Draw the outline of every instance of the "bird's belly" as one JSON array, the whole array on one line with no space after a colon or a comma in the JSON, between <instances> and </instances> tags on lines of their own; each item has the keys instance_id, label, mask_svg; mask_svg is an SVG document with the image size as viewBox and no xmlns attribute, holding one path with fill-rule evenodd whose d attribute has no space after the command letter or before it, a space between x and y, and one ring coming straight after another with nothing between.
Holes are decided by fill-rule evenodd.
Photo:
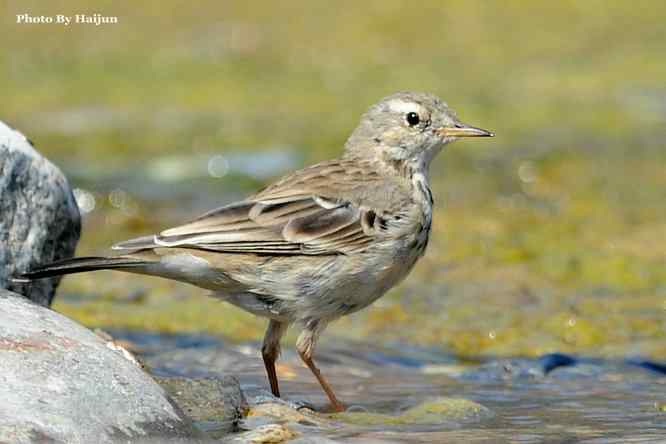
<instances>
[{"instance_id":1,"label":"bird's belly","mask_svg":"<svg viewBox=\"0 0 666 444\"><path fill-rule=\"evenodd\" d=\"M291 322L295 320L287 306L284 299L276 296L267 295L251 292L244 292L232 293L220 291L213 293L213 296L224 300L229 303L255 315L283 322Z\"/></svg>"},{"instance_id":2,"label":"bird's belly","mask_svg":"<svg viewBox=\"0 0 666 444\"><path fill-rule=\"evenodd\" d=\"M358 311L370 305L403 280L409 273L422 254L418 249L414 249L412 245L396 245L392 242L389 246L360 254L356 257L347 259L340 267L345 272L341 272L339 279L329 279L325 286L326 290L316 297L307 299L309 311L313 317L316 312L325 313L327 317L332 319Z\"/></svg>"},{"instance_id":3,"label":"bird's belly","mask_svg":"<svg viewBox=\"0 0 666 444\"><path fill-rule=\"evenodd\" d=\"M241 275L234 273L233 280L244 283L244 290L230 292L222 288L214 295L256 315L286 322L307 322L314 319L331 321L341 316L361 310L374 302L407 276L422 253L422 249L417 247L414 236L399 242L391 242L384 245L376 245L374 249L347 255L299 257L286 257L275 259Z\"/></svg>"}]
</instances>

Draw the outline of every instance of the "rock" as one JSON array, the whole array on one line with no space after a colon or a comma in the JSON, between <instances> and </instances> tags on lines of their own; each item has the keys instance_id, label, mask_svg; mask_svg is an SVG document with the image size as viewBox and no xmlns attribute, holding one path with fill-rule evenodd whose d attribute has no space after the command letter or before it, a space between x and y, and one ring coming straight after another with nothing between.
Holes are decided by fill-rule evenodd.
<instances>
[{"instance_id":1,"label":"rock","mask_svg":"<svg viewBox=\"0 0 666 444\"><path fill-rule=\"evenodd\" d=\"M66 179L59 169L38 153L24 135L0 121L0 287L19 293L42 305L50 305L60 278L41 279L28 284L11 282L10 277L28 270L36 265L71 257L74 253L80 233L80 215L72 192Z\"/></svg>"},{"instance_id":2,"label":"rock","mask_svg":"<svg viewBox=\"0 0 666 444\"><path fill-rule=\"evenodd\" d=\"M170 395L183 412L194 421L196 426L206 432L209 437L216 438L237 430L239 422L247 409L247 403L241 391L239 380L231 376L192 379L177 377L156 377L155 379Z\"/></svg>"},{"instance_id":3,"label":"rock","mask_svg":"<svg viewBox=\"0 0 666 444\"><path fill-rule=\"evenodd\" d=\"M278 399L277 402L270 402L255 404L251 401L244 424L245 428L253 429L263 425L277 422L280 423L292 423L309 427L316 427L320 429L333 428L333 424L329 417L314 411L308 408L296 408L288 402Z\"/></svg>"},{"instance_id":4,"label":"rock","mask_svg":"<svg viewBox=\"0 0 666 444\"><path fill-rule=\"evenodd\" d=\"M657 373L655 374L666 375L666 363L658 362L645 359L631 359L626 362L630 365L632 365Z\"/></svg>"},{"instance_id":5,"label":"rock","mask_svg":"<svg viewBox=\"0 0 666 444\"><path fill-rule=\"evenodd\" d=\"M16 294L0 289L0 400L0 443L42 442L97 443L144 440L179 442L189 439L197 439L200 435L189 420L154 380L115 346L111 347L100 337L71 320L49 309L36 304Z\"/></svg>"},{"instance_id":6,"label":"rock","mask_svg":"<svg viewBox=\"0 0 666 444\"><path fill-rule=\"evenodd\" d=\"M240 443L263 444L275 444L287 442L296 436L296 434L289 426L282 424L267 424L247 432L239 434L226 441L228 443Z\"/></svg>"},{"instance_id":7,"label":"rock","mask_svg":"<svg viewBox=\"0 0 666 444\"><path fill-rule=\"evenodd\" d=\"M538 362L541 367L544 374L545 375L558 368L573 366L577 364L577 358L561 353L549 353L539 357Z\"/></svg>"},{"instance_id":8,"label":"rock","mask_svg":"<svg viewBox=\"0 0 666 444\"><path fill-rule=\"evenodd\" d=\"M584 369L578 360L568 355L557 353L553 353L544 355L537 359L524 358L502 359L488 362L476 368L465 372L461 375L462 379L479 381L540 380L549 375L562 372L562 369L574 368L580 370Z\"/></svg>"},{"instance_id":9,"label":"rock","mask_svg":"<svg viewBox=\"0 0 666 444\"><path fill-rule=\"evenodd\" d=\"M486 407L476 402L461 398L451 398L441 397L423 402L409 409L397 417L398 420L408 424L437 424L441 422L451 421L458 422L473 422L493 417L494 413Z\"/></svg>"},{"instance_id":10,"label":"rock","mask_svg":"<svg viewBox=\"0 0 666 444\"><path fill-rule=\"evenodd\" d=\"M417 424L422 425L463 424L476 422L493 417L494 413L483 405L470 400L459 398L449 398L442 397L422 402L398 415L391 415L359 411L338 413L331 415L332 418L346 423L367 426L375 426L379 425L388 426L413 425Z\"/></svg>"}]
</instances>

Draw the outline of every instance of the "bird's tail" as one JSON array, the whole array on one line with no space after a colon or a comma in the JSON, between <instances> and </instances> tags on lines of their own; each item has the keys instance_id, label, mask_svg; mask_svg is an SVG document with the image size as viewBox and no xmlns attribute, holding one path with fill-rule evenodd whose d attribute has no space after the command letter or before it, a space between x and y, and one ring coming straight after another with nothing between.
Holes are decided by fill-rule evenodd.
<instances>
[{"instance_id":1,"label":"bird's tail","mask_svg":"<svg viewBox=\"0 0 666 444\"><path fill-rule=\"evenodd\" d=\"M38 267L13 278L12 280L16 282L28 282L33 280L56 276L90 271L110 269L130 269L147 265L147 261L142 259L125 256L120 256L116 257L83 257L67 259L46 264Z\"/></svg>"}]
</instances>

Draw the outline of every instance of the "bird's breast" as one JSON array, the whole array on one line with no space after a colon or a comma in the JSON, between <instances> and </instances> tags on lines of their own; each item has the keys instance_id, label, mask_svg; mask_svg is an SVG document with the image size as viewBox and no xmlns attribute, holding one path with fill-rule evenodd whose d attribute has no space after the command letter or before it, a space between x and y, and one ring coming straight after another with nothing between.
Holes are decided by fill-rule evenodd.
<instances>
[{"instance_id":1,"label":"bird's breast","mask_svg":"<svg viewBox=\"0 0 666 444\"><path fill-rule=\"evenodd\" d=\"M416 225L415 224L413 247L419 257L423 255L427 247L432 224L432 220L434 200L426 175L420 172L415 172L412 177L412 181L414 200L418 209Z\"/></svg>"}]
</instances>

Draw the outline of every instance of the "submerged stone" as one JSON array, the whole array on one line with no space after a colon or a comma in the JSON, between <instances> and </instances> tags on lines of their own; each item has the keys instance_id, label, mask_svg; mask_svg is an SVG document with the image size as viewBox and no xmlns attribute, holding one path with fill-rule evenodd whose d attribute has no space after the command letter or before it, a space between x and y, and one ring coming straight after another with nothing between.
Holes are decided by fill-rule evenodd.
<instances>
[{"instance_id":1,"label":"submerged stone","mask_svg":"<svg viewBox=\"0 0 666 444\"><path fill-rule=\"evenodd\" d=\"M194 379L177 377L155 377L156 381L169 393L172 398L185 414L194 421L194 425L211 437L216 438L236 430L239 422L247 409L247 404L237 379L231 376L219 377L197 378Z\"/></svg>"},{"instance_id":2,"label":"submerged stone","mask_svg":"<svg viewBox=\"0 0 666 444\"><path fill-rule=\"evenodd\" d=\"M297 436L297 433L292 430L288 425L280 424L268 424L257 427L253 430L238 434L225 441L227 443L241 443L264 444L274 444L286 442ZM316 441L307 441L311 443Z\"/></svg>"},{"instance_id":3,"label":"submerged stone","mask_svg":"<svg viewBox=\"0 0 666 444\"><path fill-rule=\"evenodd\" d=\"M575 365L578 361L573 357L565 354L559 353L550 353L541 356L538 360L538 363L541 367L544 374L547 374L559 367L565 367Z\"/></svg>"},{"instance_id":4,"label":"submerged stone","mask_svg":"<svg viewBox=\"0 0 666 444\"><path fill-rule=\"evenodd\" d=\"M641 368L654 372L661 375L666 375L666 363L658 362L650 360L638 359L631 359L626 362L630 365L634 365Z\"/></svg>"},{"instance_id":5,"label":"submerged stone","mask_svg":"<svg viewBox=\"0 0 666 444\"><path fill-rule=\"evenodd\" d=\"M432 425L453 422L471 422L494 416L492 411L479 403L461 398L446 398L442 397L426 401L411 408L398 415L393 415L365 412L345 412L332 415L333 418L350 424L371 426L378 425Z\"/></svg>"}]
</instances>

